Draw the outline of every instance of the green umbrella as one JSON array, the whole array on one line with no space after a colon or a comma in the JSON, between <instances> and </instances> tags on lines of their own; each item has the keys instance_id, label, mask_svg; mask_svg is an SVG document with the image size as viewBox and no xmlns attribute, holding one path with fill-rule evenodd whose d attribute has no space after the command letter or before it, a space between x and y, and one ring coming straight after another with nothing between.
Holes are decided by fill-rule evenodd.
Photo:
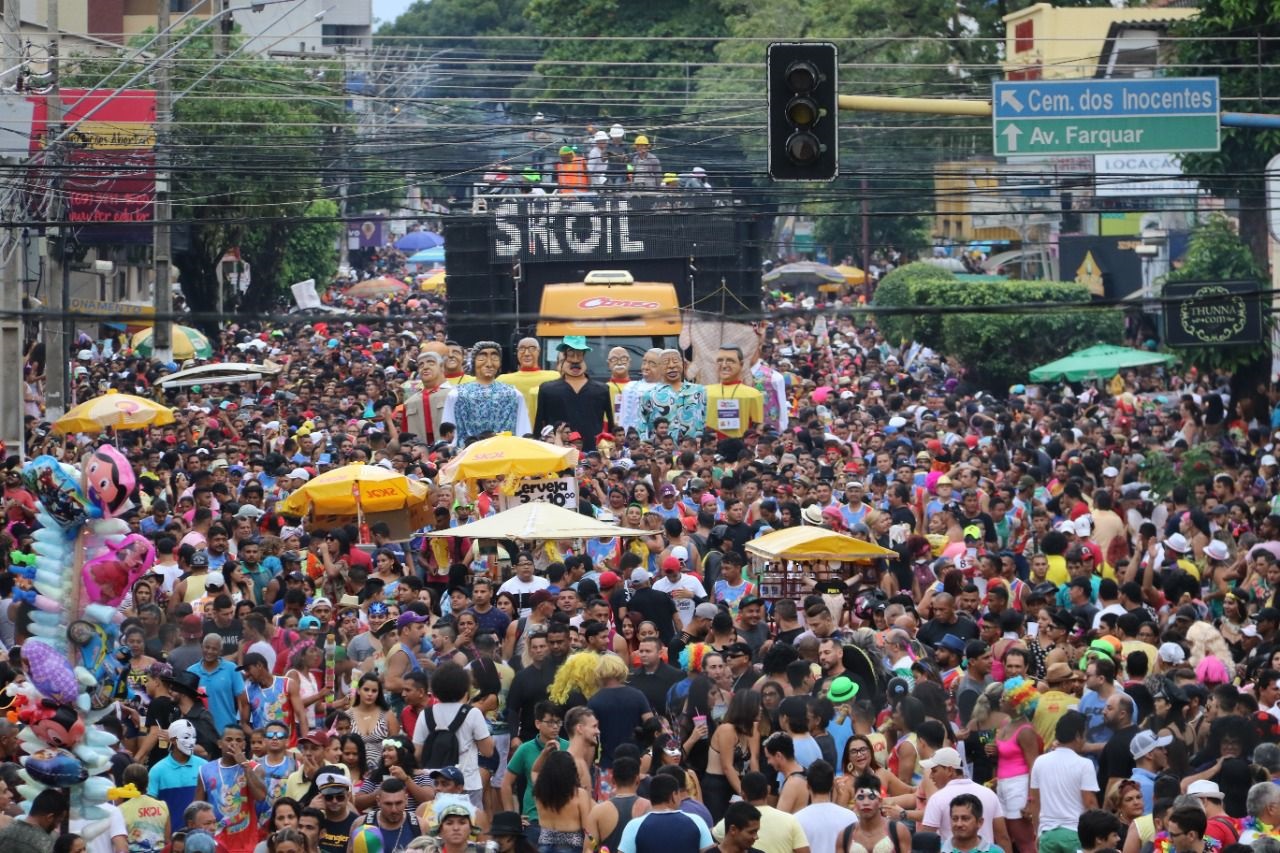
<instances>
[{"instance_id":1,"label":"green umbrella","mask_svg":"<svg viewBox=\"0 0 1280 853\"><path fill-rule=\"evenodd\" d=\"M1049 382L1057 380L1074 381L1111 378L1123 369L1155 365L1166 365L1176 361L1176 356L1119 346L1098 344L1036 368L1030 372L1031 382Z\"/></svg>"},{"instance_id":2,"label":"green umbrella","mask_svg":"<svg viewBox=\"0 0 1280 853\"><path fill-rule=\"evenodd\" d=\"M171 328L171 339L173 358L181 360L192 358L208 358L212 356L213 350L208 338L196 329L175 324ZM132 347L145 357L150 357L153 351L152 342L154 328L149 328L136 333L131 340Z\"/></svg>"}]
</instances>

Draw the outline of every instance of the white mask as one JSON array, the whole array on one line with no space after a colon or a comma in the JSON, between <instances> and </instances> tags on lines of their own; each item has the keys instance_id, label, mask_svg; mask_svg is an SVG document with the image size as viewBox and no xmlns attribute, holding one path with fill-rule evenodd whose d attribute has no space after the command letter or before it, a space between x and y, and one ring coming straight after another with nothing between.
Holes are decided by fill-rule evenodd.
<instances>
[{"instance_id":1,"label":"white mask","mask_svg":"<svg viewBox=\"0 0 1280 853\"><path fill-rule=\"evenodd\" d=\"M181 753L189 756L193 754L197 740L194 726L188 720L178 720L169 727L168 733L171 743L175 744Z\"/></svg>"}]
</instances>

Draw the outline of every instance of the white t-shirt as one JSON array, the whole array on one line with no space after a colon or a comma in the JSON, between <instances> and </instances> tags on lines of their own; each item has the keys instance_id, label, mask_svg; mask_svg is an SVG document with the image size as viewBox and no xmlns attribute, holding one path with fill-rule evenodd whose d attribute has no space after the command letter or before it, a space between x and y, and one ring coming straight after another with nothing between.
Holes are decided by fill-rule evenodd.
<instances>
[{"instance_id":1,"label":"white t-shirt","mask_svg":"<svg viewBox=\"0 0 1280 853\"><path fill-rule=\"evenodd\" d=\"M1081 795L1082 791L1098 792L1097 771L1092 761L1079 755L1069 748L1059 747L1040 756L1033 764L1030 779L1030 787L1039 790L1040 814L1038 832L1043 833L1056 828L1066 827L1074 830L1084 809Z\"/></svg>"},{"instance_id":2,"label":"white t-shirt","mask_svg":"<svg viewBox=\"0 0 1280 853\"><path fill-rule=\"evenodd\" d=\"M527 605L527 597L538 590L546 589L551 585L547 578L535 575L527 582L521 581L518 575L514 575L499 587L498 593L507 592L517 598L518 610L519 617L527 617L531 611L531 607Z\"/></svg>"},{"instance_id":3,"label":"white t-shirt","mask_svg":"<svg viewBox=\"0 0 1280 853\"><path fill-rule=\"evenodd\" d=\"M164 593L171 594L173 590L176 580L182 576L182 569L176 563L170 564L163 564L157 563L152 567L152 572L160 574L163 578L162 583L162 589Z\"/></svg>"},{"instance_id":4,"label":"white t-shirt","mask_svg":"<svg viewBox=\"0 0 1280 853\"><path fill-rule=\"evenodd\" d=\"M104 803L98 806L109 813L109 821L107 829L96 836L91 840L86 841L86 853L113 853L113 846L112 839L118 836L128 839L128 829L122 812L118 807L109 803ZM82 834L85 827L96 822L91 820L73 818L69 820L68 828L71 833Z\"/></svg>"},{"instance_id":5,"label":"white t-shirt","mask_svg":"<svg viewBox=\"0 0 1280 853\"><path fill-rule=\"evenodd\" d=\"M841 834L847 826L857 822L856 814L850 809L828 802L811 804L795 813L809 843L810 851L828 851L836 849Z\"/></svg>"},{"instance_id":6,"label":"white t-shirt","mask_svg":"<svg viewBox=\"0 0 1280 853\"><path fill-rule=\"evenodd\" d=\"M693 597L687 598L675 598L676 609L684 626L688 626L694 617L694 611L697 605L697 600L707 597L704 587L698 580L688 574L681 574L680 579L675 582L670 581L665 575L651 584L654 590L670 595L677 590L684 589L693 593Z\"/></svg>"},{"instance_id":7,"label":"white t-shirt","mask_svg":"<svg viewBox=\"0 0 1280 853\"><path fill-rule=\"evenodd\" d=\"M491 736L481 710L471 707L457 733L459 752L458 766L464 775L466 791L475 791L483 789L479 771L477 742ZM463 704L458 702L448 703L439 703L422 711L414 728L413 743L416 751L420 751L429 734L425 713L432 712L436 729L447 729ZM422 768L427 772L441 768Z\"/></svg>"},{"instance_id":8,"label":"white t-shirt","mask_svg":"<svg viewBox=\"0 0 1280 853\"><path fill-rule=\"evenodd\" d=\"M250 645L247 650L247 653L259 653L266 659L268 670L274 673L277 656L276 652L268 642L264 641L259 641Z\"/></svg>"},{"instance_id":9,"label":"white t-shirt","mask_svg":"<svg viewBox=\"0 0 1280 853\"><path fill-rule=\"evenodd\" d=\"M1005 817L998 797L994 791L967 778L959 778L950 781L927 800L922 822L923 826L936 827L944 849L949 848L951 843L950 802L958 796L965 793L973 794L982 802L984 818L979 834L983 845L988 847L994 844L994 819Z\"/></svg>"}]
</instances>

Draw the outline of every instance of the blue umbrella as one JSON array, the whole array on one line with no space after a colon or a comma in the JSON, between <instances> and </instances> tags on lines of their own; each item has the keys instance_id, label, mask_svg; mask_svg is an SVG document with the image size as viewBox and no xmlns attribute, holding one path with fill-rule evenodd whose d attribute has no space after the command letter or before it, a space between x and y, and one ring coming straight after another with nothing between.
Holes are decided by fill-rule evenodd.
<instances>
[{"instance_id":1,"label":"blue umbrella","mask_svg":"<svg viewBox=\"0 0 1280 853\"><path fill-rule=\"evenodd\" d=\"M434 247L420 251L408 258L408 263L413 263L417 264L426 263L443 263L445 260L445 251L443 247Z\"/></svg>"},{"instance_id":2,"label":"blue umbrella","mask_svg":"<svg viewBox=\"0 0 1280 853\"><path fill-rule=\"evenodd\" d=\"M403 252L416 252L437 247L443 245L444 241L443 237L433 232L427 231L415 231L407 234L395 242L395 248Z\"/></svg>"}]
</instances>

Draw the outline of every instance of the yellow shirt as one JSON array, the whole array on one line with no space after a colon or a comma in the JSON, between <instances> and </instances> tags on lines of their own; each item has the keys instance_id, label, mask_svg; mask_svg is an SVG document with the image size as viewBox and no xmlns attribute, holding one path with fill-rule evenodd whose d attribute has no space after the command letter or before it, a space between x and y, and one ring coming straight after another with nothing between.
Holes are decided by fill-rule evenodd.
<instances>
[{"instance_id":1,"label":"yellow shirt","mask_svg":"<svg viewBox=\"0 0 1280 853\"><path fill-rule=\"evenodd\" d=\"M741 438L749 427L763 424L763 393L751 386L740 383L705 385L707 400L707 414L706 423L708 427L729 438Z\"/></svg>"},{"instance_id":2,"label":"yellow shirt","mask_svg":"<svg viewBox=\"0 0 1280 853\"><path fill-rule=\"evenodd\" d=\"M1069 582L1070 577L1066 567L1065 557L1061 555L1046 555L1046 559L1049 567L1046 573L1046 580L1051 583L1057 586L1061 586Z\"/></svg>"},{"instance_id":3,"label":"yellow shirt","mask_svg":"<svg viewBox=\"0 0 1280 853\"><path fill-rule=\"evenodd\" d=\"M621 424L621 399L623 393L630 383L630 379L621 383L610 378L607 383L615 423ZM620 428L620 433L625 431Z\"/></svg>"},{"instance_id":4,"label":"yellow shirt","mask_svg":"<svg viewBox=\"0 0 1280 853\"><path fill-rule=\"evenodd\" d=\"M1056 690L1050 689L1040 695L1036 710L1033 715L1032 724L1037 733L1045 744L1050 744L1056 740L1056 725L1063 715L1074 705L1079 701L1075 696Z\"/></svg>"},{"instance_id":5,"label":"yellow shirt","mask_svg":"<svg viewBox=\"0 0 1280 853\"><path fill-rule=\"evenodd\" d=\"M561 378L558 372L550 370L521 370L516 372L499 375L495 381L513 387L520 392L525 401L531 426L536 423L538 391L541 384Z\"/></svg>"}]
</instances>

